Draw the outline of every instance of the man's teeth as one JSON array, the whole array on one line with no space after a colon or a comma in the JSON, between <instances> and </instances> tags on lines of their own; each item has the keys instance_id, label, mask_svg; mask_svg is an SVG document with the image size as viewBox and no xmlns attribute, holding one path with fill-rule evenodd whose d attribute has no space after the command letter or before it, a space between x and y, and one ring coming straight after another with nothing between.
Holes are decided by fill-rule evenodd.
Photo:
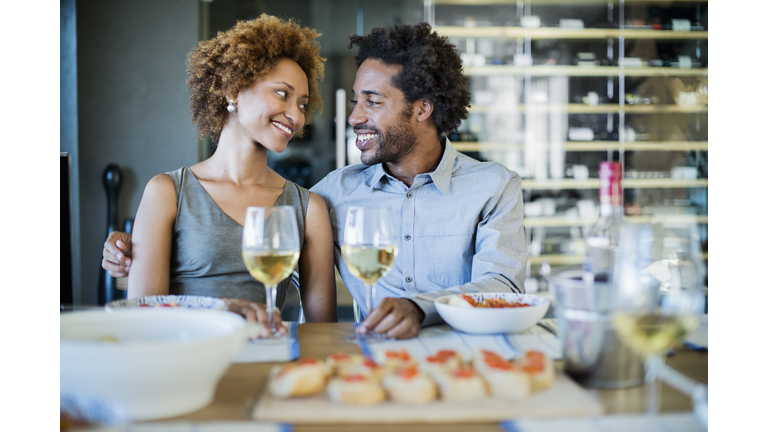
<instances>
[{"instance_id":1,"label":"man's teeth","mask_svg":"<svg viewBox=\"0 0 768 432\"><path fill-rule=\"evenodd\" d=\"M361 134L363 135L358 135L358 139L361 141L366 141L370 139L374 138L378 136L378 134Z\"/></svg>"},{"instance_id":2,"label":"man's teeth","mask_svg":"<svg viewBox=\"0 0 768 432\"><path fill-rule=\"evenodd\" d=\"M275 122L271 123L281 129L290 134L292 134L292 131L286 127L278 123Z\"/></svg>"}]
</instances>

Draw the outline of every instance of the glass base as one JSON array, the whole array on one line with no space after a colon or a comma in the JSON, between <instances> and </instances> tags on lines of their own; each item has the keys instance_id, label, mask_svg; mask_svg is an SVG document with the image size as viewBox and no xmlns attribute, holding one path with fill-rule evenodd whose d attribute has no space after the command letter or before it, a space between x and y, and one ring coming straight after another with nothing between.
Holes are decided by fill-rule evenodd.
<instances>
[{"instance_id":1,"label":"glass base","mask_svg":"<svg viewBox=\"0 0 768 432\"><path fill-rule=\"evenodd\" d=\"M362 334L355 333L355 334L350 335L346 338L346 342L358 344L363 343L375 343L396 340L393 338L391 338L382 333Z\"/></svg>"},{"instance_id":2,"label":"glass base","mask_svg":"<svg viewBox=\"0 0 768 432\"><path fill-rule=\"evenodd\" d=\"M287 334L285 335L281 335L278 333L274 333L267 337L263 337L254 339L250 339L249 342L264 345L271 345L284 344L288 343L289 338Z\"/></svg>"}]
</instances>

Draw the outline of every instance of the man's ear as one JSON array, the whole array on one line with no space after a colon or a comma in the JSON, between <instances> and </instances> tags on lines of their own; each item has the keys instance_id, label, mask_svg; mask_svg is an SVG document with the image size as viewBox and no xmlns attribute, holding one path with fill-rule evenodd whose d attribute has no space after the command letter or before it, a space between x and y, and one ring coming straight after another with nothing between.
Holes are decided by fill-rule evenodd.
<instances>
[{"instance_id":1,"label":"man's ear","mask_svg":"<svg viewBox=\"0 0 768 432\"><path fill-rule=\"evenodd\" d=\"M433 113L434 109L433 103L425 99L421 99L414 102L414 113L418 122L425 122L430 118Z\"/></svg>"}]
</instances>

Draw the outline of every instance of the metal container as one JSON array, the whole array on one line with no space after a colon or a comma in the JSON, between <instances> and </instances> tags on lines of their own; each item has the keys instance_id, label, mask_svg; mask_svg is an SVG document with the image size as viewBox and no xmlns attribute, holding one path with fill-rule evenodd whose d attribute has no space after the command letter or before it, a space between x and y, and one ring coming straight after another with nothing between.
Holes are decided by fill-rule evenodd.
<instances>
[{"instance_id":1,"label":"metal container","mask_svg":"<svg viewBox=\"0 0 768 432\"><path fill-rule=\"evenodd\" d=\"M568 270L552 275L548 280L555 297L555 315L557 319L558 335L563 347L563 356L566 372L582 385L600 388L620 388L641 385L644 379L644 364L642 358L633 352L616 338L611 318L615 290L611 284L597 280L590 285L582 281L582 270Z\"/></svg>"}]
</instances>

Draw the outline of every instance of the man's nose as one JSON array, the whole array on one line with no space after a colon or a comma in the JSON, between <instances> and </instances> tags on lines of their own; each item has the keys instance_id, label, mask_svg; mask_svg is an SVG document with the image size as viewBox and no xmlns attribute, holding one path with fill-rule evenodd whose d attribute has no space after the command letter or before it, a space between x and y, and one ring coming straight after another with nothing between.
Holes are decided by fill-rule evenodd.
<instances>
[{"instance_id":1,"label":"man's nose","mask_svg":"<svg viewBox=\"0 0 768 432\"><path fill-rule=\"evenodd\" d=\"M353 126L364 124L367 122L367 119L363 112L362 107L361 109L360 104L353 105L353 109L348 119L348 123Z\"/></svg>"}]
</instances>

